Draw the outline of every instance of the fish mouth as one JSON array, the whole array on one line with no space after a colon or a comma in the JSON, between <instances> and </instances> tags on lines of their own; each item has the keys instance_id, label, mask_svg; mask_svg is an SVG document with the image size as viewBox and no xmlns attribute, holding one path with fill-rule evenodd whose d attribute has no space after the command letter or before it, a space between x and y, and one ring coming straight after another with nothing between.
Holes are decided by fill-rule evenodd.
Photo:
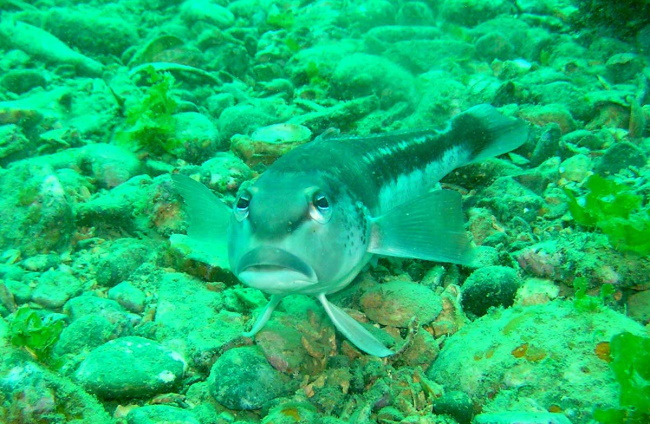
<instances>
[{"instance_id":1,"label":"fish mouth","mask_svg":"<svg viewBox=\"0 0 650 424\"><path fill-rule=\"evenodd\" d=\"M244 284L271 293L285 293L293 291L298 286L314 284L317 280L314 270L307 263L297 256L283 249L272 247L263 246L254 249L244 254L237 264L236 274Z\"/></svg>"}]
</instances>

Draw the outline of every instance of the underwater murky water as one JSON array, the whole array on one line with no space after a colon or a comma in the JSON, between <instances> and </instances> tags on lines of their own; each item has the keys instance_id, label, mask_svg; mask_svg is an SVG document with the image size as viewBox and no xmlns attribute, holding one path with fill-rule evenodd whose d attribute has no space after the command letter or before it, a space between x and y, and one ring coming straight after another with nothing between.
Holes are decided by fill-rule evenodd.
<instances>
[{"instance_id":1,"label":"underwater murky water","mask_svg":"<svg viewBox=\"0 0 650 424\"><path fill-rule=\"evenodd\" d=\"M650 166L650 2L565 0L317 1L201 0L58 1L4 0L0 10L0 423L165 423L208 424L476 423L650 423L650 206Z\"/></svg>"}]
</instances>

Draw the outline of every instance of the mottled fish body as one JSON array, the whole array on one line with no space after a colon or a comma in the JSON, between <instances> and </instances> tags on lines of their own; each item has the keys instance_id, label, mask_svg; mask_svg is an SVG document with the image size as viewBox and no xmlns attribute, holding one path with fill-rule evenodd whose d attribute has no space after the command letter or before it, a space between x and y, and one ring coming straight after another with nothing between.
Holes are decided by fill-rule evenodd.
<instances>
[{"instance_id":1,"label":"mottled fish body","mask_svg":"<svg viewBox=\"0 0 650 424\"><path fill-rule=\"evenodd\" d=\"M507 118L490 105L478 105L453 118L445 131L425 130L402 131L364 137L321 138L293 150L279 159L251 185L241 190L233 208L228 208L199 183L181 175L171 176L187 204L190 221L188 236L202 242L204 247L224 254L223 242L227 240L227 253L231 270L245 284L271 294L271 300L246 336L252 336L263 327L282 297L297 293L317 296L338 330L360 349L375 356L386 356L393 353L361 325L326 299L326 295L339 291L350 283L374 254L413 258L462 264L471 261L471 246L463 226L460 195L453 191L436 189L439 180L454 169L472 162L511 151L526 142L528 131L523 121Z\"/></svg>"}]
</instances>

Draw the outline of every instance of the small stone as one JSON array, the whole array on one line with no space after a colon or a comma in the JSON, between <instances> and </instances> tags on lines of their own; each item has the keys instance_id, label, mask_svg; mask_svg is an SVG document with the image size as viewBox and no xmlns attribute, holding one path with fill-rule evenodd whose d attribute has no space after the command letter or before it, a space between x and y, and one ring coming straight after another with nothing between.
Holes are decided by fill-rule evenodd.
<instances>
[{"instance_id":1,"label":"small stone","mask_svg":"<svg viewBox=\"0 0 650 424\"><path fill-rule=\"evenodd\" d=\"M140 337L123 337L111 341L93 350L81 364L74 374L75 379L89 391L104 399L118 399L134 397L144 397L172 390L184 373L187 365L183 358L177 353L154 341Z\"/></svg>"},{"instance_id":2,"label":"small stone","mask_svg":"<svg viewBox=\"0 0 650 424\"><path fill-rule=\"evenodd\" d=\"M63 307L63 312L68 315L73 321L87 315L92 315L104 317L110 322L114 324L125 325L129 321L126 311L115 301L87 294L70 299Z\"/></svg>"},{"instance_id":3,"label":"small stone","mask_svg":"<svg viewBox=\"0 0 650 424\"><path fill-rule=\"evenodd\" d=\"M191 163L197 163L207 159L217 150L223 147L219 141L218 131L216 127L209 118L202 114L194 112L186 112L173 115L174 125L175 130L173 136L174 140L183 147L173 151L179 158Z\"/></svg>"},{"instance_id":4,"label":"small stone","mask_svg":"<svg viewBox=\"0 0 650 424\"><path fill-rule=\"evenodd\" d=\"M471 0L451 1L449 0L442 3L441 12L441 17L444 22L457 24L468 27L472 27L478 24L489 20L501 14L508 14L512 12L514 7L511 3L505 0Z\"/></svg>"},{"instance_id":5,"label":"small stone","mask_svg":"<svg viewBox=\"0 0 650 424\"><path fill-rule=\"evenodd\" d=\"M0 85L7 90L17 94L23 94L36 87L46 88L47 82L42 72L30 69L14 69L3 73L3 74L0 78Z\"/></svg>"},{"instance_id":6,"label":"small stone","mask_svg":"<svg viewBox=\"0 0 650 424\"><path fill-rule=\"evenodd\" d=\"M127 416L127 424L160 424L164 423L171 424L202 424L191 411L167 405L146 405L132 410Z\"/></svg>"},{"instance_id":7,"label":"small stone","mask_svg":"<svg viewBox=\"0 0 650 424\"><path fill-rule=\"evenodd\" d=\"M577 124L573 118L567 107L561 104L550 104L548 105L534 105L522 107L520 111L520 117L535 125L542 126L552 123L556 123L560 128L562 134L566 134L577 129Z\"/></svg>"},{"instance_id":8,"label":"small stone","mask_svg":"<svg viewBox=\"0 0 650 424\"><path fill-rule=\"evenodd\" d=\"M606 68L608 72L608 77L614 84L629 82L646 67L644 57L631 53L620 53L612 56L606 61Z\"/></svg>"},{"instance_id":9,"label":"small stone","mask_svg":"<svg viewBox=\"0 0 650 424\"><path fill-rule=\"evenodd\" d=\"M180 14L181 18L190 26L194 25L198 22L202 21L206 23L214 25L222 30L231 27L234 22L234 15L226 8L208 0L193 1L183 1Z\"/></svg>"},{"instance_id":10,"label":"small stone","mask_svg":"<svg viewBox=\"0 0 650 424\"><path fill-rule=\"evenodd\" d=\"M511 268L500 266L489 266L476 270L467 278L462 286L461 291L462 295L461 300L462 305L465 311L477 316L485 315L490 307L496 307L500 306L509 307L514 303L515 296L520 285L520 281L516 271Z\"/></svg>"},{"instance_id":11,"label":"small stone","mask_svg":"<svg viewBox=\"0 0 650 424\"><path fill-rule=\"evenodd\" d=\"M374 286L362 295L360 303L364 313L372 320L381 324L399 327L407 327L413 318L417 318L420 324L427 324L434 320L442 310L442 303L440 296L427 287L411 282L398 280Z\"/></svg>"},{"instance_id":12,"label":"small stone","mask_svg":"<svg viewBox=\"0 0 650 424\"><path fill-rule=\"evenodd\" d=\"M296 147L311 140L311 132L307 127L296 124L286 124L276 124L260 128L253 132L252 136L238 135L233 136L231 140L231 149L241 157L250 168L260 163L269 165L279 157Z\"/></svg>"},{"instance_id":13,"label":"small stone","mask_svg":"<svg viewBox=\"0 0 650 424\"><path fill-rule=\"evenodd\" d=\"M144 310L146 297L143 291L137 288L125 280L124 282L120 283L108 291L108 298L114 300L126 309L135 313L140 313Z\"/></svg>"},{"instance_id":14,"label":"small stone","mask_svg":"<svg viewBox=\"0 0 650 424\"><path fill-rule=\"evenodd\" d=\"M622 170L630 166L641 168L645 166L647 162L647 157L643 151L638 147L628 142L620 142L614 144L608 149L605 152L598 163L595 168L595 172L600 175L606 175L615 174Z\"/></svg>"},{"instance_id":15,"label":"small stone","mask_svg":"<svg viewBox=\"0 0 650 424\"><path fill-rule=\"evenodd\" d=\"M38 279L38 283L32 295L32 300L46 308L55 309L62 307L70 298L79 294L82 290L83 284L79 279L68 273L56 270L51 270L46 272Z\"/></svg>"},{"instance_id":16,"label":"small stone","mask_svg":"<svg viewBox=\"0 0 650 424\"><path fill-rule=\"evenodd\" d=\"M42 272L46 271L51 268L57 267L60 263L60 256L53 254L40 254L27 258L21 262L21 266L25 269L29 271L35 271Z\"/></svg>"},{"instance_id":17,"label":"small stone","mask_svg":"<svg viewBox=\"0 0 650 424\"><path fill-rule=\"evenodd\" d=\"M218 152L211 159L201 164L201 169L207 171L209 175L209 179L204 182L206 186L221 193L229 192L234 193L238 190L242 183L251 179L253 175L249 167L240 159L231 152Z\"/></svg>"},{"instance_id":18,"label":"small stone","mask_svg":"<svg viewBox=\"0 0 650 424\"><path fill-rule=\"evenodd\" d=\"M216 400L227 408L238 410L250 410L259 409L273 399L290 394L293 388L289 378L273 368L257 347L241 347L228 350L216 361L211 370L209 379L210 391Z\"/></svg>"}]
</instances>

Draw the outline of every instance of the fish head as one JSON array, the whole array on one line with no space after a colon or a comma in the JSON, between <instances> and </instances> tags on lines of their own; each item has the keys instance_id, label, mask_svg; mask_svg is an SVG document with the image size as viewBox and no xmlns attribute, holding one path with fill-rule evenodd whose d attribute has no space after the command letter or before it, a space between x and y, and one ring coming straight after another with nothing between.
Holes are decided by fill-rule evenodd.
<instances>
[{"instance_id":1,"label":"fish head","mask_svg":"<svg viewBox=\"0 0 650 424\"><path fill-rule=\"evenodd\" d=\"M321 175L305 173L274 173L268 170L255 183L241 190L234 205L229 237L229 258L231 269L243 283L271 294L303 293L308 294L328 293L336 291L349 283L367 261L369 240L367 218L364 210L341 186Z\"/></svg>"}]
</instances>

